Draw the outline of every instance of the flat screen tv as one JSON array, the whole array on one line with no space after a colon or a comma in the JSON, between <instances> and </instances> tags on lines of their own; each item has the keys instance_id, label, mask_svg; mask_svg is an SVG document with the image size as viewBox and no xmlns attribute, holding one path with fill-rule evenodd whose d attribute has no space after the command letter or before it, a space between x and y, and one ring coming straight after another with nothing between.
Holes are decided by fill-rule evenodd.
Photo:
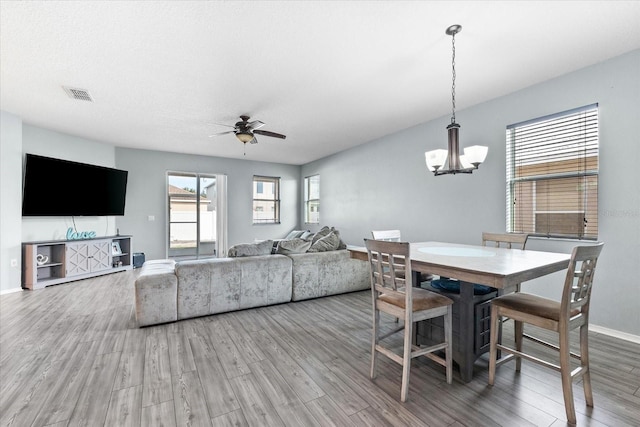
<instances>
[{"instance_id":1,"label":"flat screen tv","mask_svg":"<svg viewBox=\"0 0 640 427\"><path fill-rule=\"evenodd\" d=\"M22 216L119 216L124 215L128 171L29 154L26 154L24 177Z\"/></svg>"}]
</instances>

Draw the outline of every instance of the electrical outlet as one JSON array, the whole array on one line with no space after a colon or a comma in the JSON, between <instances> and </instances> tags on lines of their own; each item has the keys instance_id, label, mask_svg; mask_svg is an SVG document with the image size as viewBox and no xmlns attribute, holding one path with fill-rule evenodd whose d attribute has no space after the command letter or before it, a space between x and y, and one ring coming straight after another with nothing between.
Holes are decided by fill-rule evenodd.
<instances>
[{"instance_id":1,"label":"electrical outlet","mask_svg":"<svg viewBox=\"0 0 640 427\"><path fill-rule=\"evenodd\" d=\"M148 221L155 221L155 216L153 215L149 215L148 217Z\"/></svg>"},{"instance_id":2,"label":"electrical outlet","mask_svg":"<svg viewBox=\"0 0 640 427\"><path fill-rule=\"evenodd\" d=\"M11 259L10 263L11 265L11 267L17 267L18 265L18 260L16 259Z\"/></svg>"}]
</instances>

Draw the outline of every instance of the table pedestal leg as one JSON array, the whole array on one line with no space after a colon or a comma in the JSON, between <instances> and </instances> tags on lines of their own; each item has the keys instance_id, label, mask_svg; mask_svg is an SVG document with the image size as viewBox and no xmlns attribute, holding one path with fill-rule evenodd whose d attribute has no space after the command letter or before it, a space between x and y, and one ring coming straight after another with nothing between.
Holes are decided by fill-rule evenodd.
<instances>
[{"instance_id":1,"label":"table pedestal leg","mask_svg":"<svg viewBox=\"0 0 640 427\"><path fill-rule=\"evenodd\" d=\"M466 383L471 381L473 376L473 369L475 360L474 347L475 338L474 329L475 317L473 296L474 298L473 284L460 281L460 328L459 332L460 336L459 343L460 349L460 359L458 362L462 381Z\"/></svg>"}]
</instances>

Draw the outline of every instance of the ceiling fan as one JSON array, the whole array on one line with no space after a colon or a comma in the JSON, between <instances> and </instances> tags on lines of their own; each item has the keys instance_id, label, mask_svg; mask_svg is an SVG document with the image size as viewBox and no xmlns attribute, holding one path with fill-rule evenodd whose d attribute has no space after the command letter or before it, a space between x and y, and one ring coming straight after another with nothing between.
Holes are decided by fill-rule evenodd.
<instances>
[{"instance_id":1,"label":"ceiling fan","mask_svg":"<svg viewBox=\"0 0 640 427\"><path fill-rule=\"evenodd\" d=\"M254 144L258 142L254 134L267 136L276 138L285 139L286 135L259 129L266 124L258 120L249 122L250 117L245 115L240 116L241 121L239 121L233 126L227 125L223 125L234 129L232 130L218 133L208 136L213 137L227 134L234 133L238 140L239 140L245 144L248 142Z\"/></svg>"}]
</instances>

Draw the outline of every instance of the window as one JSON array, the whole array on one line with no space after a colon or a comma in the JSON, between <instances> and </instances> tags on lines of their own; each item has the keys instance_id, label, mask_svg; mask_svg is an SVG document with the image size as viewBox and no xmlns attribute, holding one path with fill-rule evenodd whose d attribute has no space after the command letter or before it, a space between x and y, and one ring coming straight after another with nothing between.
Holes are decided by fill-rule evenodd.
<instances>
[{"instance_id":1,"label":"window","mask_svg":"<svg viewBox=\"0 0 640 427\"><path fill-rule=\"evenodd\" d=\"M280 178L273 177L253 176L253 224L267 224L280 223L280 207L279 190Z\"/></svg>"},{"instance_id":2,"label":"window","mask_svg":"<svg viewBox=\"0 0 640 427\"><path fill-rule=\"evenodd\" d=\"M599 166L598 105L594 104L508 126L506 130L507 164L507 231L526 233L537 236L582 239L598 239L598 172Z\"/></svg>"},{"instance_id":3,"label":"window","mask_svg":"<svg viewBox=\"0 0 640 427\"><path fill-rule=\"evenodd\" d=\"M305 213L305 223L319 224L319 185L320 179L319 175L309 176L304 178L304 191Z\"/></svg>"},{"instance_id":4,"label":"window","mask_svg":"<svg viewBox=\"0 0 640 427\"><path fill-rule=\"evenodd\" d=\"M168 236L167 257L176 260L211 258L226 252L220 252L224 231L219 223L221 216L220 212L224 198L219 191L220 179L219 175L185 172L167 172L167 178Z\"/></svg>"}]
</instances>

